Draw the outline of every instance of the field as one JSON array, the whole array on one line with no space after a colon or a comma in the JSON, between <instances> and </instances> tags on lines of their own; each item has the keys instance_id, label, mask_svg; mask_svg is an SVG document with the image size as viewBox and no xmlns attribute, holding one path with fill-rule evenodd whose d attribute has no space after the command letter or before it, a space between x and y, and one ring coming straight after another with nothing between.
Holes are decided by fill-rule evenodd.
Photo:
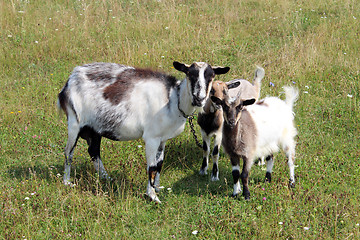
<instances>
[{"instance_id":1,"label":"field","mask_svg":"<svg viewBox=\"0 0 360 240\"><path fill-rule=\"evenodd\" d=\"M331 239L360 239L360 40L360 1L311 0L307 1L279 0L221 0L194 1L168 0L121 1L109 0L60 0L56 1L8 0L0 2L0 202L0 239ZM213 65L230 66L230 73L216 78L225 81L240 78L252 80L256 65L264 66L266 72L261 91L262 96L281 96L283 85L291 85L299 88L300 96L294 111L298 131L295 173L297 180L295 189L288 189L289 174L285 155L281 152L275 155L273 180L270 184L264 183L265 167L254 165L250 177L251 200L246 201L241 197L231 199L232 181L230 161L222 150L219 158L220 181L212 182L209 175L203 177L198 174L201 164L202 150L196 146L188 122L182 135L167 142L161 184L165 187L158 195L163 204L155 204L144 197L147 181L144 141L118 142L104 139L102 145L102 158L105 166L114 181L104 182L98 179L88 155L86 141L80 140L75 151L72 172L75 187L63 186L62 179L67 130L65 116L59 116L56 107L57 96L74 67L95 61L112 62L161 70L182 79L185 75L172 68L172 61L186 62L204 61ZM200 137L199 127L195 124L196 134Z\"/></svg>"}]
</instances>

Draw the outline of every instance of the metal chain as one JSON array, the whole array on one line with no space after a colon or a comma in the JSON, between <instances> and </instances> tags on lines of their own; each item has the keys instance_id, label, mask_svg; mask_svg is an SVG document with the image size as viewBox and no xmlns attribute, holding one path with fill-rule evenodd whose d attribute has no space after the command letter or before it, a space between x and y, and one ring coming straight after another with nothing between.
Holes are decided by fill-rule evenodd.
<instances>
[{"instance_id":1,"label":"metal chain","mask_svg":"<svg viewBox=\"0 0 360 240\"><path fill-rule=\"evenodd\" d=\"M193 121L191 121L195 118L192 116L188 116L190 126L191 130L192 133L195 140L196 144L199 148L202 148L202 146L197 137L196 134L194 127Z\"/></svg>"}]
</instances>

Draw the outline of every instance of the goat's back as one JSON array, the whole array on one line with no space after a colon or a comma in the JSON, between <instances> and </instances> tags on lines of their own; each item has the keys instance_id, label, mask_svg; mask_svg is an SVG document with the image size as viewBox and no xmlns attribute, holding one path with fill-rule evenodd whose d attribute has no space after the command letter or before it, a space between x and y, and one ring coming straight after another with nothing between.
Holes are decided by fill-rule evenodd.
<instances>
[{"instance_id":1,"label":"goat's back","mask_svg":"<svg viewBox=\"0 0 360 240\"><path fill-rule=\"evenodd\" d=\"M256 127L256 133L257 145L258 149L256 151L258 155L257 157L267 156L269 154L278 151L279 145L283 145L287 142L295 137L297 133L296 129L294 125L294 116L292 108L290 105L286 104L286 102L278 98L274 97L267 97L252 105L248 106L246 108L254 122Z\"/></svg>"},{"instance_id":2,"label":"goat's back","mask_svg":"<svg viewBox=\"0 0 360 240\"><path fill-rule=\"evenodd\" d=\"M229 89L229 97L234 98L240 96L241 99L253 99L253 98L257 100L259 97L259 89L255 88L255 86L251 83L248 81L244 79L236 79L228 82L231 83L236 82L240 82L239 86L235 88Z\"/></svg>"}]
</instances>

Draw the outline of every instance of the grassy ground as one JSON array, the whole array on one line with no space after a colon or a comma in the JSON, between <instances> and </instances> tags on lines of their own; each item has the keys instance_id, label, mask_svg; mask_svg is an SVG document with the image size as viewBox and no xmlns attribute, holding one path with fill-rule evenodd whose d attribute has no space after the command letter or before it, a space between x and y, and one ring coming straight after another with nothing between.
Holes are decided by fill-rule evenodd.
<instances>
[{"instance_id":1,"label":"grassy ground","mask_svg":"<svg viewBox=\"0 0 360 240\"><path fill-rule=\"evenodd\" d=\"M360 175L360 144L359 133L360 105L359 61L360 3L355 0L333 1L248 0L240 1L223 0L178 1L152 0L141 1L87 0L32 1L24 0L0 1L0 164L0 239L143 239L148 238L173 239L360 239L359 179ZM264 66L266 71L261 95L280 95L282 85L295 85L300 91L300 98L295 108L298 131L296 164L297 186L288 190L288 171L284 154L277 153L272 184L263 183L265 172L263 167L253 166L250 178L251 201L228 198L232 191L231 163L223 152L220 161L220 182L210 182L210 176L198 176L202 153L195 145L188 124L180 136L167 143L161 184L166 188L158 195L164 204L156 205L143 197L147 180L143 141L123 142L102 141L102 153L105 166L115 181L111 183L99 182L88 157L84 140L79 142L75 154L72 174L77 187L71 188L62 185L63 161L63 149L66 143L66 119L58 116L55 107L56 97L74 66L96 61L114 62L157 69L183 77L171 67L174 60L185 62L204 61L214 65L231 66L231 72L217 79L226 81L240 77L251 79L256 64Z\"/></svg>"}]
</instances>

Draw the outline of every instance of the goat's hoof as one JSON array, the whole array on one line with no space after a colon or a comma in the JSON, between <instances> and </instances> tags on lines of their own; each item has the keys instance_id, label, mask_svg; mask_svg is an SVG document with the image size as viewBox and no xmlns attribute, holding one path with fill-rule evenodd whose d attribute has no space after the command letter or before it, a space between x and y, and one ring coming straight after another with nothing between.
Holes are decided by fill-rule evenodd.
<instances>
[{"instance_id":1,"label":"goat's hoof","mask_svg":"<svg viewBox=\"0 0 360 240\"><path fill-rule=\"evenodd\" d=\"M64 180L64 184L65 186L74 187L77 185L71 182L66 180L65 182Z\"/></svg>"},{"instance_id":2,"label":"goat's hoof","mask_svg":"<svg viewBox=\"0 0 360 240\"><path fill-rule=\"evenodd\" d=\"M289 188L295 188L295 182L289 182Z\"/></svg>"},{"instance_id":3,"label":"goat's hoof","mask_svg":"<svg viewBox=\"0 0 360 240\"><path fill-rule=\"evenodd\" d=\"M147 193L144 195L149 199L147 200L155 202L155 204L161 204L161 202L157 196L155 195L156 196L150 195Z\"/></svg>"},{"instance_id":4,"label":"goat's hoof","mask_svg":"<svg viewBox=\"0 0 360 240\"><path fill-rule=\"evenodd\" d=\"M162 190L161 189L165 188L163 187L165 186L161 186L157 187L155 185L154 189L155 187L155 192L158 193Z\"/></svg>"},{"instance_id":5,"label":"goat's hoof","mask_svg":"<svg viewBox=\"0 0 360 240\"><path fill-rule=\"evenodd\" d=\"M271 181L271 173L270 172L266 172L265 181L266 182L270 183Z\"/></svg>"},{"instance_id":6,"label":"goat's hoof","mask_svg":"<svg viewBox=\"0 0 360 240\"><path fill-rule=\"evenodd\" d=\"M232 198L237 198L238 194L234 194L234 193L229 196Z\"/></svg>"},{"instance_id":7,"label":"goat's hoof","mask_svg":"<svg viewBox=\"0 0 360 240\"><path fill-rule=\"evenodd\" d=\"M219 177L215 176L212 176L211 179L211 181L219 181Z\"/></svg>"},{"instance_id":8,"label":"goat's hoof","mask_svg":"<svg viewBox=\"0 0 360 240\"><path fill-rule=\"evenodd\" d=\"M245 199L246 200L250 200L250 192L244 192L243 195Z\"/></svg>"},{"instance_id":9,"label":"goat's hoof","mask_svg":"<svg viewBox=\"0 0 360 240\"><path fill-rule=\"evenodd\" d=\"M205 169L200 169L199 174L202 175L207 175L207 170Z\"/></svg>"}]
</instances>

